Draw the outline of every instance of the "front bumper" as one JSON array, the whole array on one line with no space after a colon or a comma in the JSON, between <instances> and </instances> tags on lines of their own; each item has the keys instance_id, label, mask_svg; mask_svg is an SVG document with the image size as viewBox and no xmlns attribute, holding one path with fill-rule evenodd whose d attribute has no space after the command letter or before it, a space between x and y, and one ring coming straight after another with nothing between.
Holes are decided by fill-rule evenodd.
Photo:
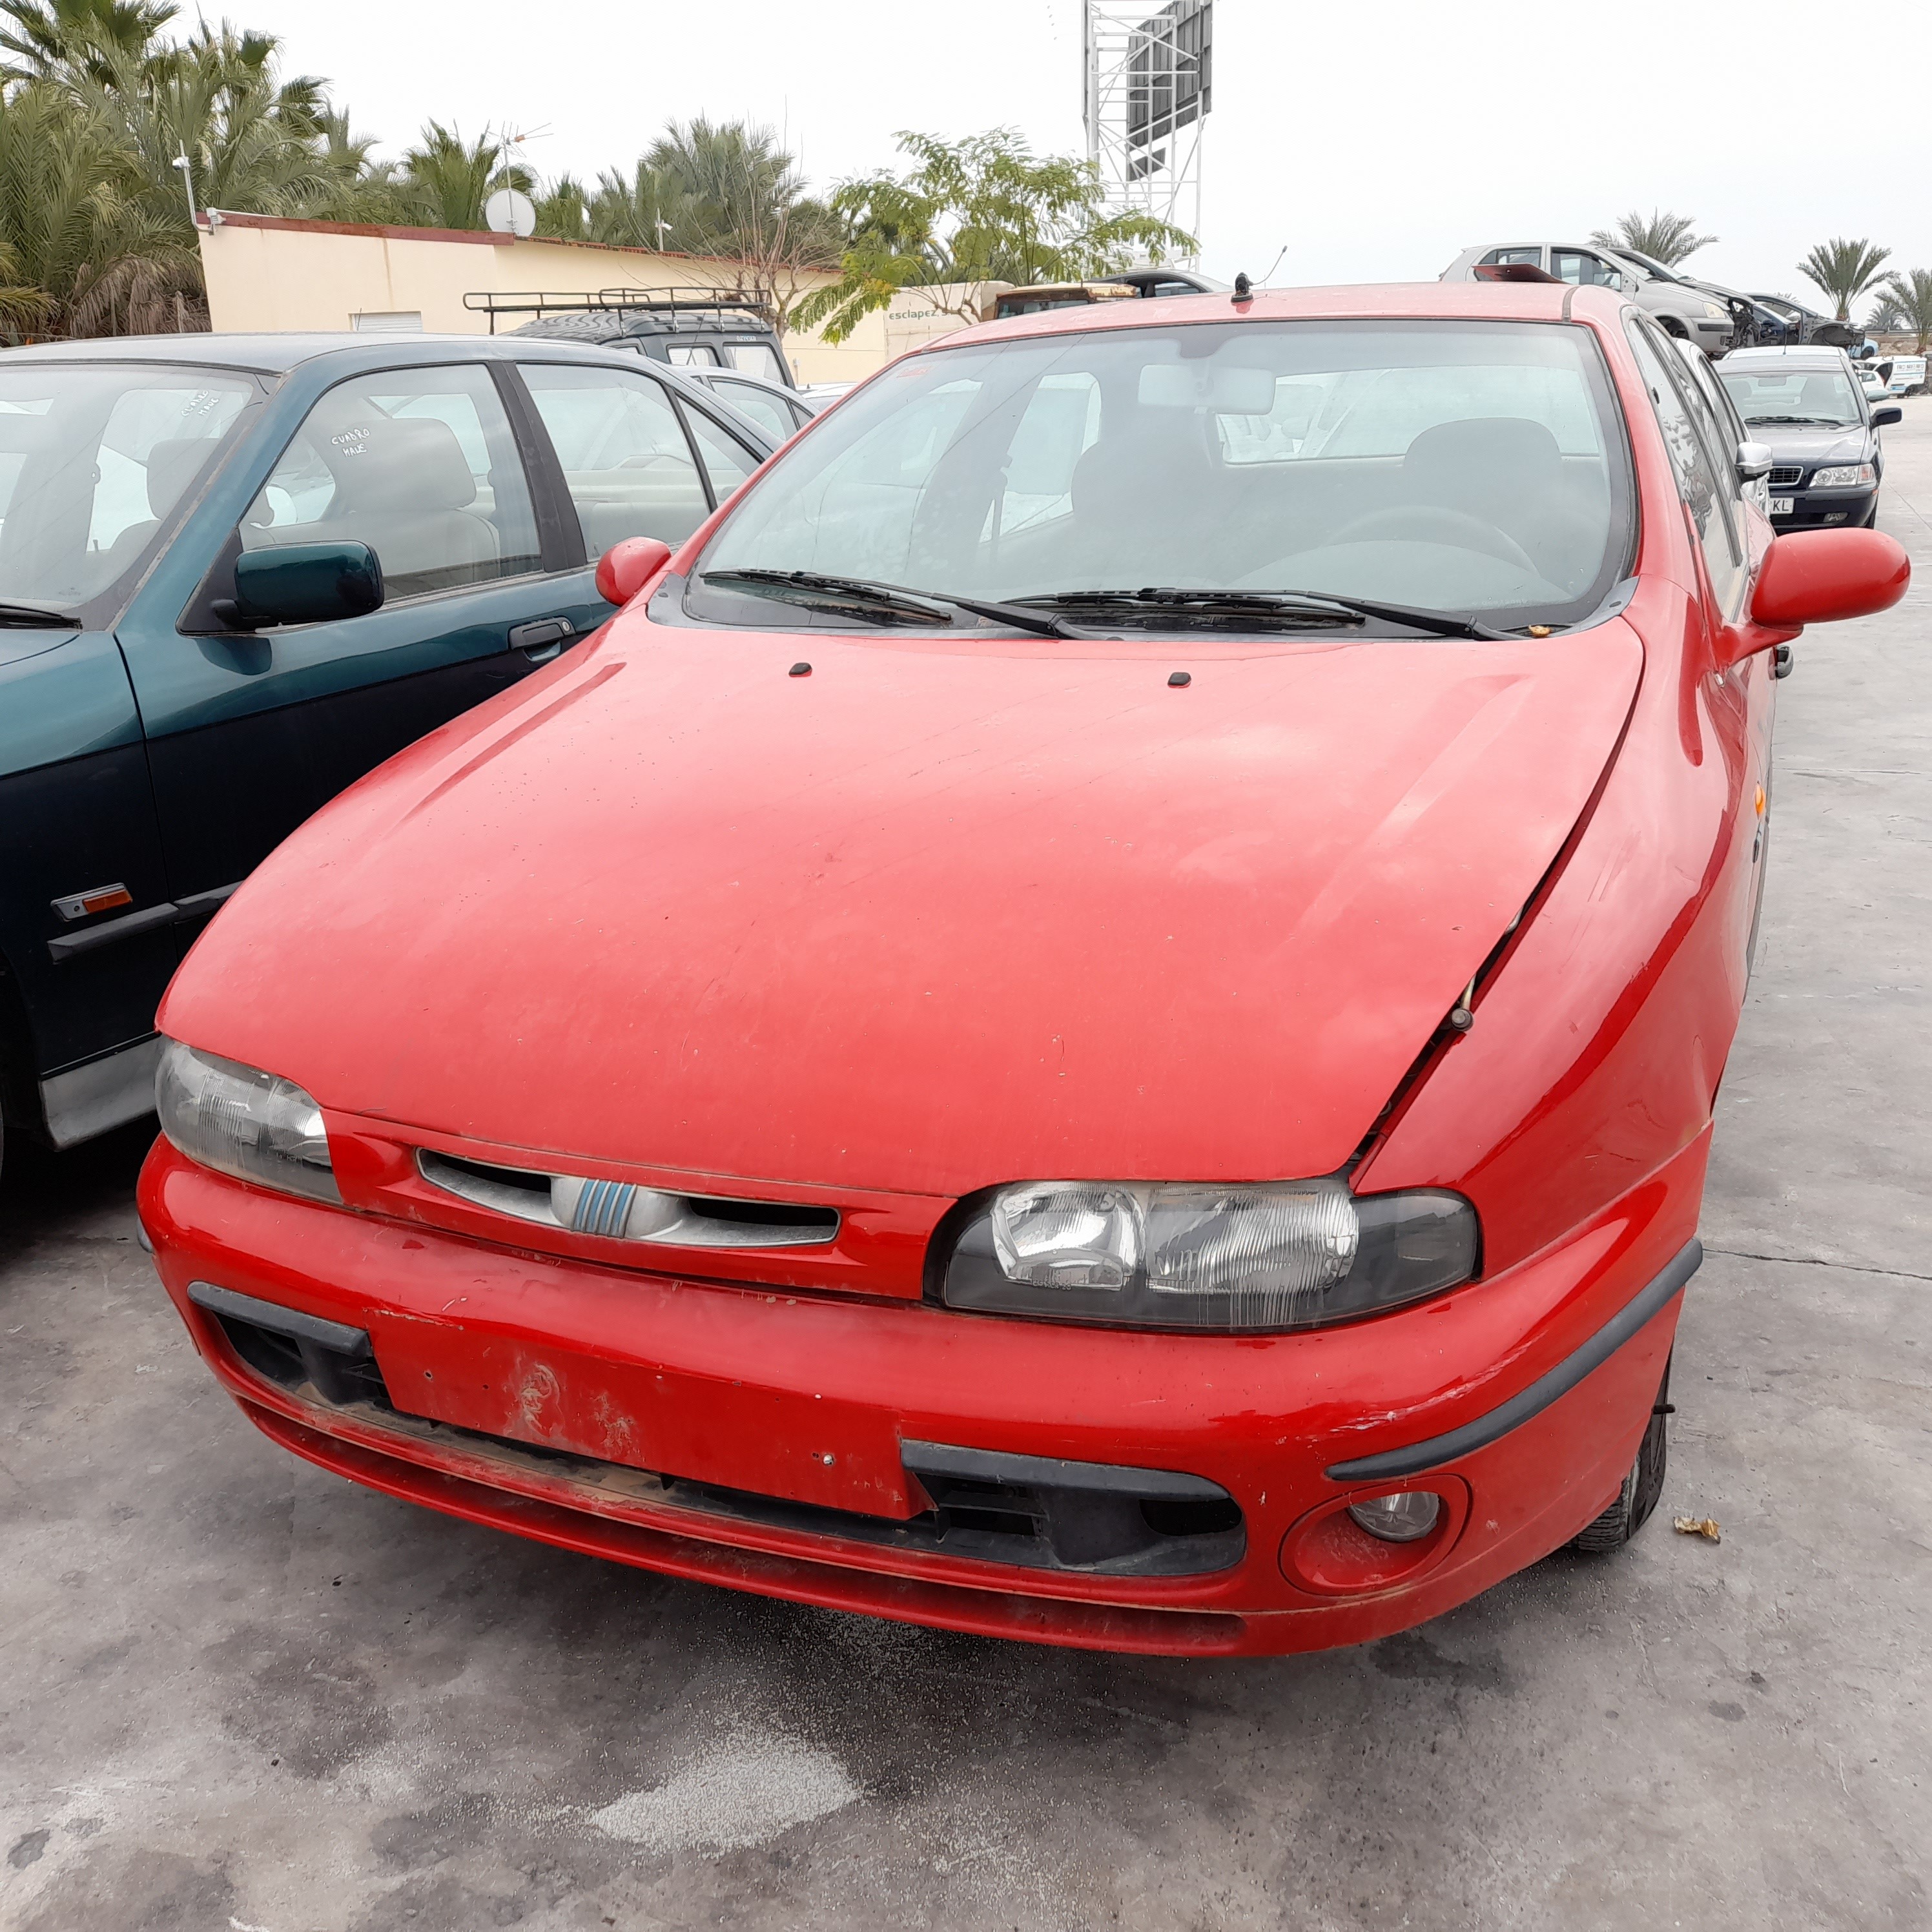
<instances>
[{"instance_id":1,"label":"front bumper","mask_svg":"<svg viewBox=\"0 0 1932 1932\"><path fill-rule=\"evenodd\" d=\"M1779 532L1812 528L1861 526L1870 514L1879 492L1876 484L1869 489L1838 489L1814 490L1771 488L1772 498L1790 497L1792 506L1790 513L1772 516L1774 528Z\"/></svg>"},{"instance_id":2,"label":"front bumper","mask_svg":"<svg viewBox=\"0 0 1932 1932\"><path fill-rule=\"evenodd\" d=\"M205 1358L259 1427L301 1456L377 1489L566 1547L767 1594L952 1629L1090 1647L1173 1653L1276 1653L1364 1642L1435 1616L1564 1544L1612 1500L1649 1418L1690 1270L1706 1141L1558 1245L1508 1272L1412 1309L1336 1329L1273 1337L1202 1337L1105 1331L953 1312L922 1304L677 1280L543 1256L269 1194L207 1172L159 1142L142 1172L140 1205L163 1280ZM1166 1574L1144 1559L998 1561L973 1535L932 1532L937 1466L980 1452L994 1472L1071 1462L1131 1477L1172 1472L1234 1499L1240 1533L1208 1544L1213 1567ZM373 1380L265 1373L238 1352L222 1298L246 1297L365 1336ZM1444 1499L1438 1530L1414 1546L1376 1545L1346 1518L1349 1498L1422 1486Z\"/></svg>"},{"instance_id":3,"label":"front bumper","mask_svg":"<svg viewBox=\"0 0 1932 1932\"><path fill-rule=\"evenodd\" d=\"M1703 318L1687 319L1685 323L1690 340L1713 359L1721 356L1733 346L1736 326L1728 316L1720 318Z\"/></svg>"}]
</instances>

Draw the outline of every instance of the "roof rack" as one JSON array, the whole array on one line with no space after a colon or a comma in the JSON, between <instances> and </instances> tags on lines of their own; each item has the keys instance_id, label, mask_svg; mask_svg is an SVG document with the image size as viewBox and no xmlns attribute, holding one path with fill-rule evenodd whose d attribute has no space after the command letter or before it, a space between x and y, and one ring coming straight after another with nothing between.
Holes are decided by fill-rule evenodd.
<instances>
[{"instance_id":1,"label":"roof rack","mask_svg":"<svg viewBox=\"0 0 1932 1932\"><path fill-rule=\"evenodd\" d=\"M674 328L691 322L750 318L769 328L776 310L770 291L761 289L732 290L698 286L652 288L614 286L594 292L494 291L467 292L463 298L465 310L489 316L492 335L500 315L532 317L597 314L635 314L661 317Z\"/></svg>"}]
</instances>

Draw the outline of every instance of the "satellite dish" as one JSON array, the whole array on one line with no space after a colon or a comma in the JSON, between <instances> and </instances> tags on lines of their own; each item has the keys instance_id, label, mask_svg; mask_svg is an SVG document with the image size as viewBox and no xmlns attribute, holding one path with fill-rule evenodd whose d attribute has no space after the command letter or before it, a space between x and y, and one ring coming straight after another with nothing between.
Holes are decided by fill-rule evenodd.
<instances>
[{"instance_id":1,"label":"satellite dish","mask_svg":"<svg viewBox=\"0 0 1932 1932\"><path fill-rule=\"evenodd\" d=\"M533 233L536 221L535 206L526 195L514 189L502 189L491 194L485 202L484 212L487 227L491 231L526 238Z\"/></svg>"}]
</instances>

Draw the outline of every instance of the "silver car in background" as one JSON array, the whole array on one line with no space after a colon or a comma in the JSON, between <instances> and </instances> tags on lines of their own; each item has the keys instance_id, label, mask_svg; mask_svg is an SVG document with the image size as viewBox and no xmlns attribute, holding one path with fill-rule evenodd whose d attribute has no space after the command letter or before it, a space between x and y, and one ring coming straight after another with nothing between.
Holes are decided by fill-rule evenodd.
<instances>
[{"instance_id":1,"label":"silver car in background","mask_svg":"<svg viewBox=\"0 0 1932 1932\"><path fill-rule=\"evenodd\" d=\"M1533 268L1572 285L1606 286L1623 292L1656 317L1670 334L1694 344L1712 358L1723 354L1732 344L1738 324L1727 302L1663 268L1592 244L1481 244L1465 250L1441 275L1441 280L1476 281L1492 278L1478 273L1478 269L1513 266Z\"/></svg>"}]
</instances>

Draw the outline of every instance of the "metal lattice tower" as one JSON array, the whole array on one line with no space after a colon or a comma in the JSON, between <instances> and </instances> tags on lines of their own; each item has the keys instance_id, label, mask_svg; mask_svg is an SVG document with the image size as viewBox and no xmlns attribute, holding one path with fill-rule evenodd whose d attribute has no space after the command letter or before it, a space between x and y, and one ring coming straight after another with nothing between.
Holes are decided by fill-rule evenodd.
<instances>
[{"instance_id":1,"label":"metal lattice tower","mask_svg":"<svg viewBox=\"0 0 1932 1932\"><path fill-rule=\"evenodd\" d=\"M1212 0L1170 0L1160 6L1148 0L1083 0L1084 112L1089 156L1100 167L1109 212L1141 212L1172 223L1198 237L1201 233L1202 136L1211 100Z\"/></svg>"}]
</instances>

